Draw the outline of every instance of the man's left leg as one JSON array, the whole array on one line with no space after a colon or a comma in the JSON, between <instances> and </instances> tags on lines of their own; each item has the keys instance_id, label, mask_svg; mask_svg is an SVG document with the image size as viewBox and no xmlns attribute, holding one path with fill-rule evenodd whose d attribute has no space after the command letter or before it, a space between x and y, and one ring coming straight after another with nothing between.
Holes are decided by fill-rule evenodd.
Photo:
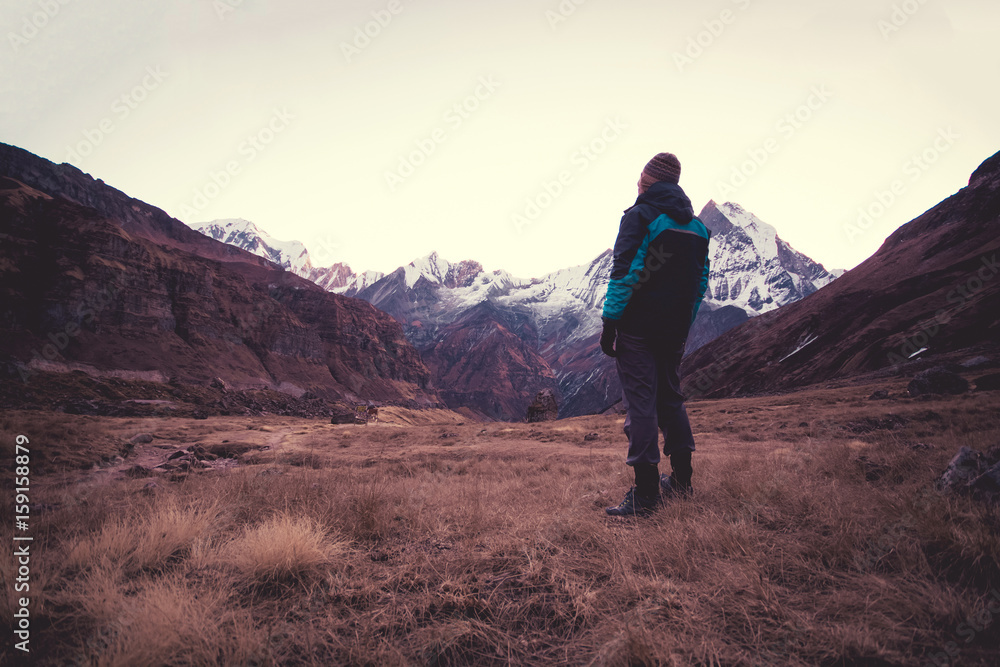
<instances>
[{"instance_id":1,"label":"man's left leg","mask_svg":"<svg viewBox=\"0 0 1000 667\"><path fill-rule=\"evenodd\" d=\"M691 461L695 445L692 431L684 403L685 399L680 390L679 368L685 347L681 344L658 351L657 358L657 417L658 425L664 436L664 454L671 459L672 475L660 475L661 492L664 496L689 495L692 489L691 482L693 471Z\"/></svg>"},{"instance_id":2,"label":"man's left leg","mask_svg":"<svg viewBox=\"0 0 1000 667\"><path fill-rule=\"evenodd\" d=\"M656 405L657 381L655 359L646 339L619 332L616 345L617 355L616 362L627 415L624 429L629 441L629 449L626 463L634 469L635 484L620 506L605 509L610 516L621 516L646 514L656 509L660 503L658 466L659 456Z\"/></svg>"}]
</instances>

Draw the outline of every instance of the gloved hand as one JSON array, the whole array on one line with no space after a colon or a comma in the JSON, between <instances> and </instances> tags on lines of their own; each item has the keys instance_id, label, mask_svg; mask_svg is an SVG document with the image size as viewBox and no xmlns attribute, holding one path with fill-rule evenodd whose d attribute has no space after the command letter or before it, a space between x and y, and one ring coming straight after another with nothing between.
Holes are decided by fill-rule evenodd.
<instances>
[{"instance_id":1,"label":"gloved hand","mask_svg":"<svg viewBox=\"0 0 1000 667\"><path fill-rule=\"evenodd\" d=\"M605 319L603 331L600 340L600 346L604 354L612 357L616 357L617 353L615 349L615 343L617 334L617 330L615 321Z\"/></svg>"}]
</instances>

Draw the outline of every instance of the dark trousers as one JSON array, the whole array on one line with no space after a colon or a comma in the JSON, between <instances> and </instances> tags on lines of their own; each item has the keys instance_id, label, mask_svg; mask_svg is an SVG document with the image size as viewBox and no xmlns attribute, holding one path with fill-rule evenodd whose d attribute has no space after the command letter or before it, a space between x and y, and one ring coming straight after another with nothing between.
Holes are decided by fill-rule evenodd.
<instances>
[{"instance_id":1,"label":"dark trousers","mask_svg":"<svg viewBox=\"0 0 1000 667\"><path fill-rule=\"evenodd\" d=\"M660 463L660 453L658 443L660 430L664 436L663 454L668 455L686 450L695 451L693 436L684 404L685 397L681 394L678 371L683 353L683 345L670 345L656 344L644 338L619 332L616 341L616 364L623 392L623 402L627 413L624 430L629 440L627 465Z\"/></svg>"}]
</instances>

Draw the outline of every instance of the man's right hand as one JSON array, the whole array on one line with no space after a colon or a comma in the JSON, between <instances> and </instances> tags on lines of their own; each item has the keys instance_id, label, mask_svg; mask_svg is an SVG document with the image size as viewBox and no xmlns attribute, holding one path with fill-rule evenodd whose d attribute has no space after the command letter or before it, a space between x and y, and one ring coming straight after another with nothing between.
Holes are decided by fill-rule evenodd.
<instances>
[{"instance_id":1,"label":"man's right hand","mask_svg":"<svg viewBox=\"0 0 1000 667\"><path fill-rule=\"evenodd\" d=\"M616 357L617 353L615 349L615 344L617 333L616 323L614 321L605 319L603 331L600 340L600 345L603 353L610 357Z\"/></svg>"}]
</instances>

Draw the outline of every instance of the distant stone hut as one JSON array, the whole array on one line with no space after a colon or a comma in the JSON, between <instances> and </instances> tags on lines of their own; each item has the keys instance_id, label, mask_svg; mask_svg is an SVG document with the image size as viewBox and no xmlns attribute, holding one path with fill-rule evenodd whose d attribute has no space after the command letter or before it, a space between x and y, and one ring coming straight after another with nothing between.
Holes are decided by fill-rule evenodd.
<instances>
[{"instance_id":1,"label":"distant stone hut","mask_svg":"<svg viewBox=\"0 0 1000 667\"><path fill-rule=\"evenodd\" d=\"M551 389L543 389L537 394L527 410L526 421L532 423L551 421L558 419L558 406L554 394Z\"/></svg>"}]
</instances>

